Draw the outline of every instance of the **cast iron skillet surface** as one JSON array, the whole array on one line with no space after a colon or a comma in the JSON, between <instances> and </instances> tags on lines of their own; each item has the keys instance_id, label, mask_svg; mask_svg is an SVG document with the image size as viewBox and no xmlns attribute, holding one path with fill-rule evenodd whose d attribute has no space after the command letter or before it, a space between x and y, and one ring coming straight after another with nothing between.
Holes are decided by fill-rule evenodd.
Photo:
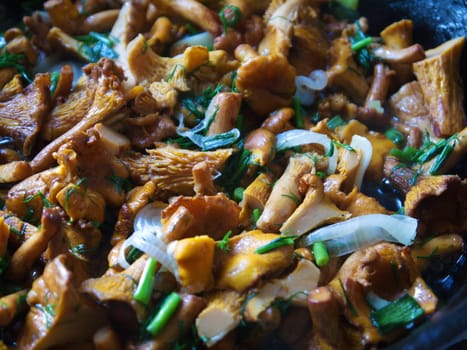
<instances>
[{"instance_id":1,"label":"cast iron skillet surface","mask_svg":"<svg viewBox=\"0 0 467 350\"><path fill-rule=\"evenodd\" d=\"M384 348L384 350L423 350L427 349L446 350L454 350L467 349L467 248L463 254L452 261L436 263L425 278L440 299L441 308L428 320L419 326L414 328L408 335L396 343ZM403 18L411 19L414 23L414 42L421 43L425 49L434 47L443 42L459 36L467 36L467 0L360 0L359 13L369 19L370 33L376 35L386 26ZM0 3L0 29L5 29L12 26L21 19L20 14L22 10L21 1L6 0ZM467 85L467 52L464 48L461 64L461 74L465 85ZM264 348L284 350L283 344L272 338ZM466 176L467 162L465 157L459 170L464 178ZM467 108L466 89L464 93L464 104Z\"/></svg>"},{"instance_id":2,"label":"cast iron skillet surface","mask_svg":"<svg viewBox=\"0 0 467 350\"><path fill-rule=\"evenodd\" d=\"M441 271L439 274L433 273L427 279L436 293L440 296L441 308L432 318L415 329L406 337L387 348L387 350L450 349L467 349L467 267L466 258L464 254L445 271ZM414 23L414 41L420 43L426 48L431 48L451 38L467 35L467 0L361 0L359 9L360 13L369 18L369 26L371 31L376 34L387 25L402 18L410 18ZM467 81L467 50L464 50L461 63L461 73L465 85ZM467 99L464 90L464 105L467 105ZM464 157L464 169L467 164Z\"/></svg>"},{"instance_id":3,"label":"cast iron skillet surface","mask_svg":"<svg viewBox=\"0 0 467 350\"><path fill-rule=\"evenodd\" d=\"M360 4L360 13L370 18L369 23L370 29L376 34L387 25L401 18L411 18L414 23L414 41L420 43L426 48L431 48L451 38L467 35L467 0L362 0ZM433 278L431 286L440 297L442 304L441 309L429 320L415 329L405 338L388 347L387 350L450 349L467 349L467 267L465 254L447 271ZM464 85L467 81L467 50L464 50L461 64L461 68ZM466 105L467 99L464 90L464 105ZM467 164L464 157L464 169Z\"/></svg>"}]
</instances>

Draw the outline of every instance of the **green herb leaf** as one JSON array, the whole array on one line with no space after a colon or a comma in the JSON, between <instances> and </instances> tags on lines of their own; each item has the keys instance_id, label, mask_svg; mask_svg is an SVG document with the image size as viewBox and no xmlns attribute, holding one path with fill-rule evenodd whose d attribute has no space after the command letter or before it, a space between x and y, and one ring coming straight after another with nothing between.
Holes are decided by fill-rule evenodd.
<instances>
[{"instance_id":1,"label":"green herb leaf","mask_svg":"<svg viewBox=\"0 0 467 350\"><path fill-rule=\"evenodd\" d=\"M296 236L289 236L285 237L279 237L262 246L258 248L254 251L258 254L263 254L271 251L283 246L292 245L294 245L294 242L296 238Z\"/></svg>"},{"instance_id":2,"label":"green herb leaf","mask_svg":"<svg viewBox=\"0 0 467 350\"><path fill-rule=\"evenodd\" d=\"M294 202L297 206L301 203L301 199L294 194L293 193L290 193L286 194L281 194L281 196L288 198Z\"/></svg>"},{"instance_id":3,"label":"green herb leaf","mask_svg":"<svg viewBox=\"0 0 467 350\"><path fill-rule=\"evenodd\" d=\"M26 197L26 198L23 199L23 203L29 203L34 200L34 199L39 198L42 200L44 207L48 208L52 208L54 206L46 197L42 192L43 191L39 191L34 194Z\"/></svg>"},{"instance_id":4,"label":"green herb leaf","mask_svg":"<svg viewBox=\"0 0 467 350\"><path fill-rule=\"evenodd\" d=\"M230 249L229 243L229 239L232 233L232 232L230 229L224 236L221 241L217 242L217 247L224 252L228 252Z\"/></svg>"}]
</instances>

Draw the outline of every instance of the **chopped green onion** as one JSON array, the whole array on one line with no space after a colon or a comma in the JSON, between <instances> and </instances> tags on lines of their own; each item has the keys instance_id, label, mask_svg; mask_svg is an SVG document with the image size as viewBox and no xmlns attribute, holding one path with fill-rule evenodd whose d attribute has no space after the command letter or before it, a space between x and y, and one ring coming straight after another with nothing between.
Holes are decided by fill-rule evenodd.
<instances>
[{"instance_id":1,"label":"chopped green onion","mask_svg":"<svg viewBox=\"0 0 467 350\"><path fill-rule=\"evenodd\" d=\"M220 240L217 244L218 248L225 252L228 252L230 249L229 243L229 239L232 233L232 232L230 229L224 236L221 241Z\"/></svg>"},{"instance_id":2,"label":"chopped green onion","mask_svg":"<svg viewBox=\"0 0 467 350\"><path fill-rule=\"evenodd\" d=\"M157 262L153 257L149 257L147 261L143 271L136 290L133 297L136 300L144 304L144 305L148 305L150 300L154 283L155 278L155 274L157 266Z\"/></svg>"},{"instance_id":3,"label":"chopped green onion","mask_svg":"<svg viewBox=\"0 0 467 350\"><path fill-rule=\"evenodd\" d=\"M346 123L342 118L341 116L337 115L327 121L327 125L329 129L334 130L338 127L341 126L346 125Z\"/></svg>"},{"instance_id":4,"label":"chopped green onion","mask_svg":"<svg viewBox=\"0 0 467 350\"><path fill-rule=\"evenodd\" d=\"M323 241L319 241L312 244L312 250L317 267L321 267L327 265L329 261L329 256L328 251L326 245Z\"/></svg>"},{"instance_id":5,"label":"chopped green onion","mask_svg":"<svg viewBox=\"0 0 467 350\"><path fill-rule=\"evenodd\" d=\"M256 224L261 214L261 210L259 208L255 208L254 210L253 208L252 215L253 223L256 228Z\"/></svg>"},{"instance_id":6,"label":"chopped green onion","mask_svg":"<svg viewBox=\"0 0 467 350\"><path fill-rule=\"evenodd\" d=\"M398 130L394 128L389 128L391 129L387 129L384 134L389 140L393 141L396 145L400 146L404 143L405 139L404 135Z\"/></svg>"},{"instance_id":7,"label":"chopped green onion","mask_svg":"<svg viewBox=\"0 0 467 350\"><path fill-rule=\"evenodd\" d=\"M219 15L221 22L223 26L224 34L227 30L227 29L233 26L239 22L240 22L242 18L242 14L241 10L237 6L231 5L226 5L220 10Z\"/></svg>"},{"instance_id":8,"label":"chopped green onion","mask_svg":"<svg viewBox=\"0 0 467 350\"><path fill-rule=\"evenodd\" d=\"M341 148L345 149L351 152L356 152L356 150L351 146L347 144L342 143L336 140L334 140L331 142Z\"/></svg>"},{"instance_id":9,"label":"chopped green onion","mask_svg":"<svg viewBox=\"0 0 467 350\"><path fill-rule=\"evenodd\" d=\"M285 237L279 237L262 246L258 248L254 251L258 254L263 254L271 251L283 246L292 245L293 245L295 240L296 236L289 236Z\"/></svg>"},{"instance_id":10,"label":"chopped green onion","mask_svg":"<svg viewBox=\"0 0 467 350\"><path fill-rule=\"evenodd\" d=\"M422 308L412 296L407 294L397 300L392 302L386 306L380 309L372 311L370 315L372 321L375 327L383 334L385 334L395 329L406 326L420 317L423 316L424 312Z\"/></svg>"},{"instance_id":11,"label":"chopped green onion","mask_svg":"<svg viewBox=\"0 0 467 350\"><path fill-rule=\"evenodd\" d=\"M447 143L440 153L436 158L434 162L430 168L429 173L432 175L436 175L439 170L445 161L447 159L454 149L454 148L453 144Z\"/></svg>"},{"instance_id":12,"label":"chopped green onion","mask_svg":"<svg viewBox=\"0 0 467 350\"><path fill-rule=\"evenodd\" d=\"M293 100L293 105L295 113L295 124L296 128L301 129L305 128L304 127L304 124L303 115L300 102L300 99L296 97L293 97L292 102Z\"/></svg>"},{"instance_id":13,"label":"chopped green onion","mask_svg":"<svg viewBox=\"0 0 467 350\"><path fill-rule=\"evenodd\" d=\"M157 336L162 329L166 326L170 319L174 314L182 301L180 295L175 292L171 292L165 299L162 304L159 310L153 319L146 328L147 332L148 332L153 336Z\"/></svg>"},{"instance_id":14,"label":"chopped green onion","mask_svg":"<svg viewBox=\"0 0 467 350\"><path fill-rule=\"evenodd\" d=\"M370 37L368 37L358 41L351 45L351 49L354 51L358 51L363 49L367 47L371 44L373 39Z\"/></svg>"},{"instance_id":15,"label":"chopped green onion","mask_svg":"<svg viewBox=\"0 0 467 350\"><path fill-rule=\"evenodd\" d=\"M243 198L243 194L245 189L242 187L236 187L233 192L233 198L238 204Z\"/></svg>"}]
</instances>

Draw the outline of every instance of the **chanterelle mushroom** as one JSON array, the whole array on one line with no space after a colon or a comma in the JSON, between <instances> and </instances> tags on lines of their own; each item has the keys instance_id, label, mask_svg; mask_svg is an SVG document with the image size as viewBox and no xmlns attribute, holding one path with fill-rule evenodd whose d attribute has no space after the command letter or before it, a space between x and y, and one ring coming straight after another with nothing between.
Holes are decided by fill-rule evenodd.
<instances>
[{"instance_id":1,"label":"chanterelle mushroom","mask_svg":"<svg viewBox=\"0 0 467 350\"><path fill-rule=\"evenodd\" d=\"M436 135L442 137L447 137L458 131L462 130L465 124L465 114L463 106L463 92L462 85L460 81L459 66L460 57L464 46L465 37L460 37L446 42L436 48L426 51L426 59L413 64L413 69L421 88L432 117L432 122Z\"/></svg>"},{"instance_id":2,"label":"chanterelle mushroom","mask_svg":"<svg viewBox=\"0 0 467 350\"><path fill-rule=\"evenodd\" d=\"M0 103L0 134L12 137L17 145L22 151L23 155L27 156L31 154L44 119L50 108L50 91L49 93L50 78L50 74L37 74L33 83L26 87L23 91Z\"/></svg>"},{"instance_id":3,"label":"chanterelle mushroom","mask_svg":"<svg viewBox=\"0 0 467 350\"><path fill-rule=\"evenodd\" d=\"M47 265L42 276L34 281L32 288L27 297L27 302L31 307L26 317L25 323L18 338L18 349L26 350L31 349L46 349L56 346L86 340L91 340L95 331L105 323L105 315L97 306L90 303L78 290L73 277L73 269L65 255L60 255Z\"/></svg>"},{"instance_id":4,"label":"chanterelle mushroom","mask_svg":"<svg viewBox=\"0 0 467 350\"><path fill-rule=\"evenodd\" d=\"M281 55L271 55L263 56L257 55L247 44L242 44L237 47L236 52L236 56L240 58L242 63L237 72L236 86L246 99L253 110L260 115L266 115L276 109L290 105L292 97L295 91L295 69L289 63L285 57Z\"/></svg>"},{"instance_id":5,"label":"chanterelle mushroom","mask_svg":"<svg viewBox=\"0 0 467 350\"><path fill-rule=\"evenodd\" d=\"M467 204L465 200L467 197L467 183L455 175L441 175L439 176L433 176L421 177L415 186L413 186L407 194L404 204L405 210L407 215L415 217L419 220L420 228L417 234L424 235L428 235L457 232L464 232L467 228Z\"/></svg>"}]
</instances>

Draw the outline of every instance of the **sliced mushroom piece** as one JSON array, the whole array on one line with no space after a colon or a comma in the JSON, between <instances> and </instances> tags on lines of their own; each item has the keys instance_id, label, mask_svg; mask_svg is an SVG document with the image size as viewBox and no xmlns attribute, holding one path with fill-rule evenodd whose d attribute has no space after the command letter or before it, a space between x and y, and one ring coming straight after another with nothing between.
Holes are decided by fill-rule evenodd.
<instances>
[{"instance_id":1,"label":"sliced mushroom piece","mask_svg":"<svg viewBox=\"0 0 467 350\"><path fill-rule=\"evenodd\" d=\"M193 167L194 190L195 194L200 195L215 195L218 191L215 186L214 179L215 175L212 170L206 162L200 162Z\"/></svg>"},{"instance_id":2,"label":"sliced mushroom piece","mask_svg":"<svg viewBox=\"0 0 467 350\"><path fill-rule=\"evenodd\" d=\"M299 191L299 181L303 175L310 173L313 167L313 160L305 155L290 157L289 164L279 179L274 185L272 192L266 203L263 211L257 222L257 227L266 232L278 232L281 227L287 219L295 210L302 200L302 196Z\"/></svg>"},{"instance_id":3,"label":"sliced mushroom piece","mask_svg":"<svg viewBox=\"0 0 467 350\"><path fill-rule=\"evenodd\" d=\"M448 137L457 132L461 131L465 124L466 118L463 103L463 90L460 78L460 59L465 41L465 37L461 37L452 39L437 47L426 52L426 59L413 64L413 69L422 90L426 102L431 114L433 126L436 136L443 137Z\"/></svg>"},{"instance_id":4,"label":"sliced mushroom piece","mask_svg":"<svg viewBox=\"0 0 467 350\"><path fill-rule=\"evenodd\" d=\"M260 322L262 313L276 300L285 300L296 306L307 306L307 296L318 284L320 273L319 268L314 265L314 263L306 259L300 259L293 271L284 277L269 281L259 289L257 293L251 298L249 298L244 309L244 316L247 321L252 322Z\"/></svg>"},{"instance_id":5,"label":"sliced mushroom piece","mask_svg":"<svg viewBox=\"0 0 467 350\"><path fill-rule=\"evenodd\" d=\"M197 317L195 322L196 328L198 334L208 347L210 347L217 343L231 331L238 326L242 318L241 311L242 304L246 297L235 291L221 291L215 293L208 299L208 303L205 309L202 310Z\"/></svg>"},{"instance_id":6,"label":"sliced mushroom piece","mask_svg":"<svg viewBox=\"0 0 467 350\"><path fill-rule=\"evenodd\" d=\"M214 257L216 242L210 237L206 235L196 235L198 236L183 239L171 242L167 248L168 252L173 256L178 268L178 280L185 292L192 293L199 293L209 290L214 284Z\"/></svg>"},{"instance_id":7,"label":"sliced mushroom piece","mask_svg":"<svg viewBox=\"0 0 467 350\"><path fill-rule=\"evenodd\" d=\"M344 220L350 217L350 213L338 209L336 205L325 196L323 183L319 177L315 175L305 176L303 181L307 182L308 188L303 201L281 227L280 230L283 235L292 236L299 236L317 227L327 223L333 223Z\"/></svg>"},{"instance_id":8,"label":"sliced mushroom piece","mask_svg":"<svg viewBox=\"0 0 467 350\"><path fill-rule=\"evenodd\" d=\"M256 250L280 236L279 235L270 233L264 233L258 229L240 234L229 239L228 244L228 251L222 253L219 257L219 268L216 281L216 288L223 289L233 289L239 292L243 292L266 276L271 276L282 272L293 263L293 245L282 246L278 248L262 254L257 253Z\"/></svg>"}]
</instances>

